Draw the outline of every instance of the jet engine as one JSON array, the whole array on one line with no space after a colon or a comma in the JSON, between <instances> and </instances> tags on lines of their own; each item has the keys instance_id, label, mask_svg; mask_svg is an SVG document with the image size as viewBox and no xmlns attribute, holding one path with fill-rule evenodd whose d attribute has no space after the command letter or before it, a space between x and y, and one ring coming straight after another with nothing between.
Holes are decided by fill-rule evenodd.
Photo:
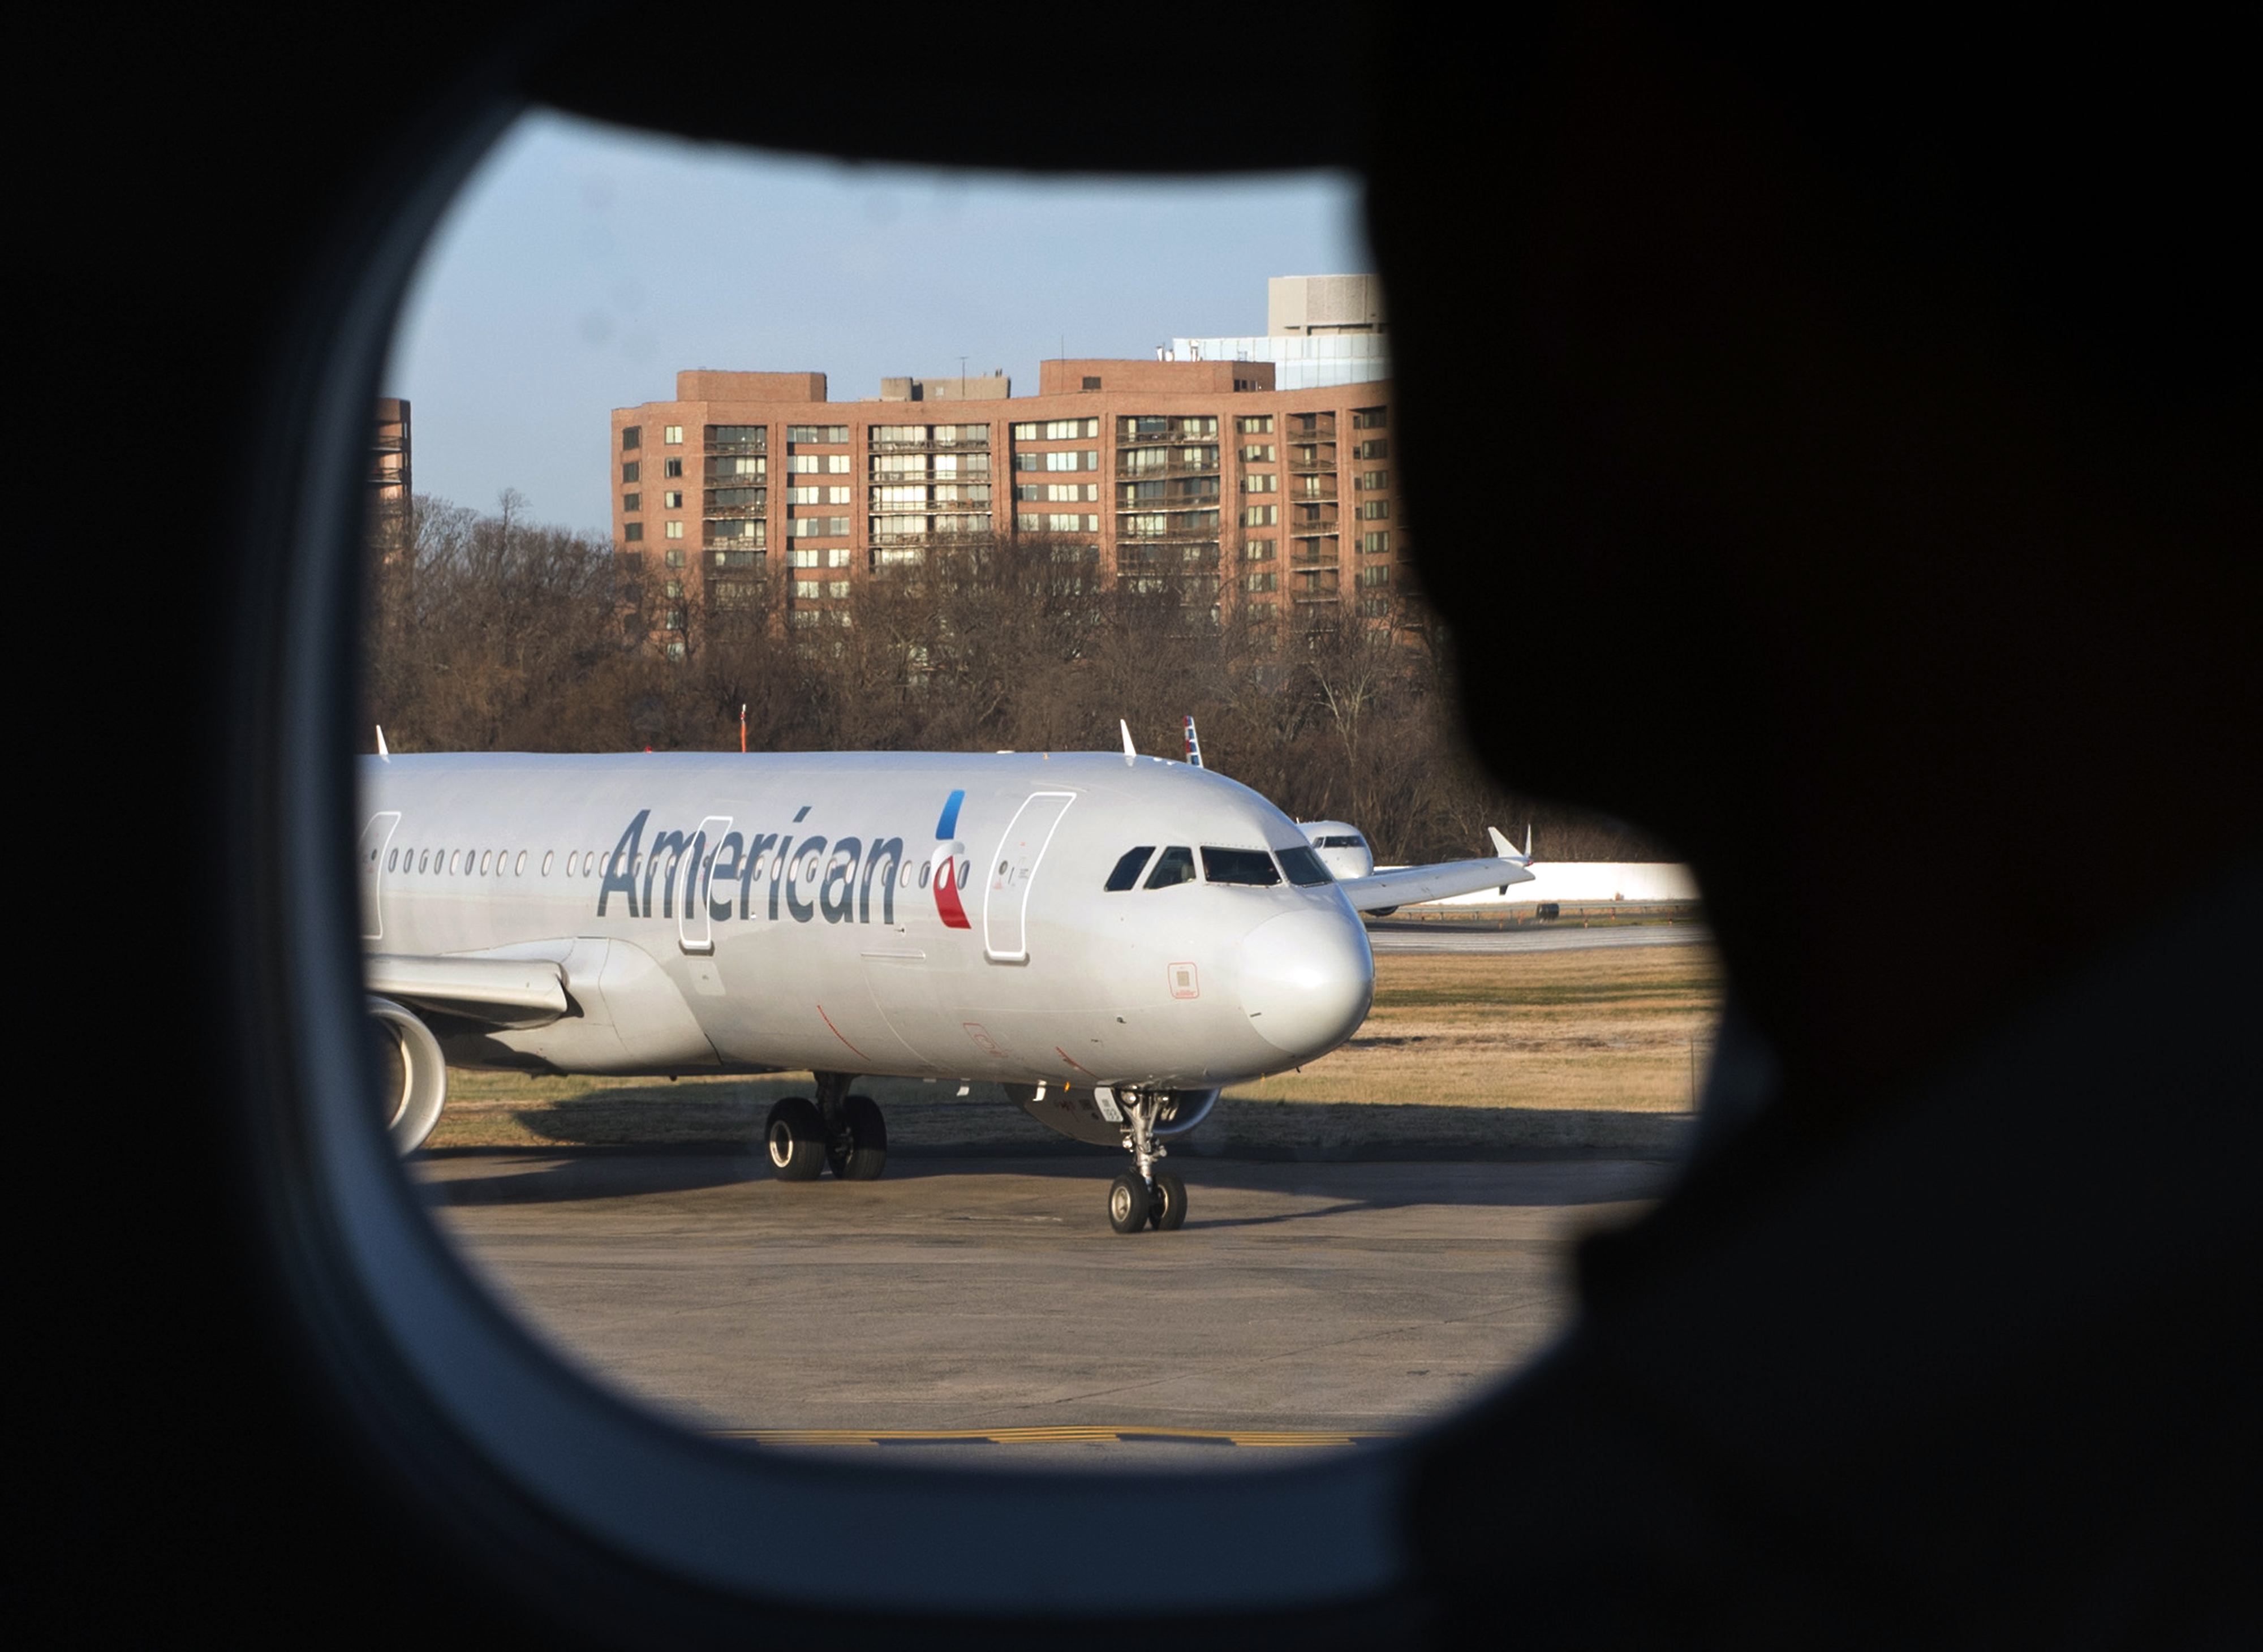
<instances>
[{"instance_id":1,"label":"jet engine","mask_svg":"<svg viewBox=\"0 0 2263 1652\"><path fill-rule=\"evenodd\" d=\"M389 999L372 996L367 1001L377 1047L380 1113L395 1151L405 1156L423 1144L438 1122L446 1099L447 1073L440 1046L433 1032L409 1010Z\"/></svg>"}]
</instances>

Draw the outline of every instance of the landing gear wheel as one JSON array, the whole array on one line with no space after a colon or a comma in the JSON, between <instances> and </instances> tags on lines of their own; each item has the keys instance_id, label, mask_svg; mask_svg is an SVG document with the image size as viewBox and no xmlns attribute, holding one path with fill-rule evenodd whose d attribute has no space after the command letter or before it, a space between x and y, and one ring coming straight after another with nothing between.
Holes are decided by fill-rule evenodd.
<instances>
[{"instance_id":1,"label":"landing gear wheel","mask_svg":"<svg viewBox=\"0 0 2263 1652\"><path fill-rule=\"evenodd\" d=\"M1135 1172L1126 1171L1117 1176L1111 1184L1109 1198L1109 1211L1111 1228L1118 1234L1131 1234L1140 1230L1147 1222L1150 1206L1150 1194L1147 1186Z\"/></svg>"},{"instance_id":2,"label":"landing gear wheel","mask_svg":"<svg viewBox=\"0 0 2263 1652\"><path fill-rule=\"evenodd\" d=\"M1155 1173L1152 1191L1150 1219L1156 1231L1177 1230L1184 1222L1187 1207L1187 1194L1184 1183L1176 1173L1164 1169Z\"/></svg>"},{"instance_id":3,"label":"landing gear wheel","mask_svg":"<svg viewBox=\"0 0 2263 1652\"><path fill-rule=\"evenodd\" d=\"M887 1147L885 1120L878 1106L869 1096L851 1095L845 1098L842 1105L849 1138L847 1149L833 1158L833 1168L838 1180L869 1181L880 1177L886 1160Z\"/></svg>"},{"instance_id":4,"label":"landing gear wheel","mask_svg":"<svg viewBox=\"0 0 2263 1652\"><path fill-rule=\"evenodd\" d=\"M827 1154L821 1119L814 1104L806 1098L786 1097L777 1102L770 1112L765 1127L765 1144L773 1177L782 1181L804 1182L815 1179L822 1170Z\"/></svg>"}]
</instances>

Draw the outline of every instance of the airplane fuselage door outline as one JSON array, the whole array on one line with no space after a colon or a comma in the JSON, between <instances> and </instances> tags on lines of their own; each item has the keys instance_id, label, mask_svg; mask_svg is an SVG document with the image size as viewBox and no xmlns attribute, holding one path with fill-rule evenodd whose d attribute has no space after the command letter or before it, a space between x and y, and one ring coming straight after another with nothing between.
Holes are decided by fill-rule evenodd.
<instances>
[{"instance_id":1,"label":"airplane fuselage door outline","mask_svg":"<svg viewBox=\"0 0 2263 1652\"><path fill-rule=\"evenodd\" d=\"M676 872L676 906L680 950L689 955L709 955L714 951L707 889L712 861L734 817L709 815L703 820Z\"/></svg>"},{"instance_id":2,"label":"airplane fuselage door outline","mask_svg":"<svg viewBox=\"0 0 2263 1652\"><path fill-rule=\"evenodd\" d=\"M987 868L983 911L985 955L993 963L1027 963L1026 914L1030 888L1045 850L1076 793L1047 790L1032 793L1016 812Z\"/></svg>"},{"instance_id":3,"label":"airplane fuselage door outline","mask_svg":"<svg viewBox=\"0 0 2263 1652\"><path fill-rule=\"evenodd\" d=\"M383 938L382 895L385 856L401 816L400 811L382 811L372 815L362 833L358 868L362 903L362 938L365 941Z\"/></svg>"}]
</instances>

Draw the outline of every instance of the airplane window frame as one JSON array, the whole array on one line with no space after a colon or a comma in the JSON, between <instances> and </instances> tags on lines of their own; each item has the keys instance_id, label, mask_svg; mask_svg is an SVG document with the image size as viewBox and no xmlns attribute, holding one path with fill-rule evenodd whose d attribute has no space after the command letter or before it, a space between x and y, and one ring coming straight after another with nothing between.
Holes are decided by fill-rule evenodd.
<instances>
[{"instance_id":1,"label":"airplane window frame","mask_svg":"<svg viewBox=\"0 0 2263 1652\"><path fill-rule=\"evenodd\" d=\"M509 1544L533 1540L711 1604L970 1620L1148 1622L1165 1634L1174 1616L1333 1612L1389 1602L1411 1585L1411 1557L1399 1513L1413 1453L1406 1443L1316 1461L1214 1475L976 1471L777 1457L703 1438L620 1398L559 1360L488 1293L428 1218L380 1124L371 1068L355 878L358 607L366 417L409 279L446 206L526 105L500 97L469 107L421 169L388 180L331 281L296 321L290 381L271 392L260 438L289 483L246 537L247 593L231 644L259 720L242 777L246 805L276 847L252 933L278 967L247 1010L278 1063L274 1108L253 1147L295 1308L375 1448L433 1505ZM844 1602L836 1568L809 1563L825 1554L857 1555L857 1594ZM1124 1542L1136 1531L1170 1534L1168 1564Z\"/></svg>"}]
</instances>

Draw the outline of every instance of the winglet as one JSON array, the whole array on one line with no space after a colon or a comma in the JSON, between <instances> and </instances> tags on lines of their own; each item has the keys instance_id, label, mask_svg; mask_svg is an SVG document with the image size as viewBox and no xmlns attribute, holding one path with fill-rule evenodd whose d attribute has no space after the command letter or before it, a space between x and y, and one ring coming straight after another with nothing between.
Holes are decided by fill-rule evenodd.
<instances>
[{"instance_id":1,"label":"winglet","mask_svg":"<svg viewBox=\"0 0 2263 1652\"><path fill-rule=\"evenodd\" d=\"M1119 719L1119 727L1122 735L1124 755L1128 758L1135 758L1138 754L1125 720Z\"/></svg>"},{"instance_id":2,"label":"winglet","mask_svg":"<svg viewBox=\"0 0 2263 1652\"><path fill-rule=\"evenodd\" d=\"M382 760L389 762L389 752L381 725L376 725L377 753Z\"/></svg>"},{"instance_id":3,"label":"winglet","mask_svg":"<svg viewBox=\"0 0 2263 1652\"><path fill-rule=\"evenodd\" d=\"M1514 845L1498 829L1490 826L1486 829L1498 858L1528 863L1531 857L1531 829L1528 823L1526 844L1522 856L1518 853Z\"/></svg>"}]
</instances>

